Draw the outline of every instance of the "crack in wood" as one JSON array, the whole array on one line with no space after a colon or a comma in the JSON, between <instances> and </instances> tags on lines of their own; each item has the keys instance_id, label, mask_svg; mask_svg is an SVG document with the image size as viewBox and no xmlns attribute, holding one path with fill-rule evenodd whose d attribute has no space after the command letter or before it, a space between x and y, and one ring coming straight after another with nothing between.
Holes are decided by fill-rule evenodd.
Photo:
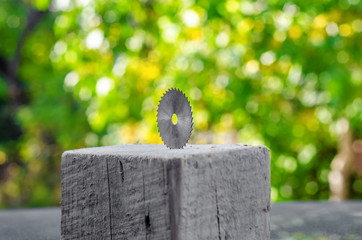
<instances>
[{"instance_id":1,"label":"crack in wood","mask_svg":"<svg viewBox=\"0 0 362 240\"><path fill-rule=\"evenodd\" d=\"M262 210L264 210L265 213L266 211L266 213L270 211L270 202L268 202L266 207Z\"/></svg>"},{"instance_id":2,"label":"crack in wood","mask_svg":"<svg viewBox=\"0 0 362 240\"><path fill-rule=\"evenodd\" d=\"M120 165L120 172L121 176L122 184L124 183L124 170L123 166L122 161L119 161Z\"/></svg>"},{"instance_id":3,"label":"crack in wood","mask_svg":"<svg viewBox=\"0 0 362 240\"><path fill-rule=\"evenodd\" d=\"M150 238L151 229L151 225L149 213L148 212L145 216L145 220L146 232L146 240L149 240Z\"/></svg>"},{"instance_id":4,"label":"crack in wood","mask_svg":"<svg viewBox=\"0 0 362 240\"><path fill-rule=\"evenodd\" d=\"M107 158L106 162L107 170L107 179L108 191L109 207L109 213L110 229L110 239L112 240L112 212L111 195L110 183L109 176L110 176L108 162L109 164L109 160Z\"/></svg>"},{"instance_id":5,"label":"crack in wood","mask_svg":"<svg viewBox=\"0 0 362 240\"><path fill-rule=\"evenodd\" d=\"M217 187L215 185L215 191L216 207L216 214L217 220L218 230L218 234L219 240L221 240L220 224L219 213L218 197L217 191Z\"/></svg>"},{"instance_id":6,"label":"crack in wood","mask_svg":"<svg viewBox=\"0 0 362 240\"><path fill-rule=\"evenodd\" d=\"M150 234L151 232L150 216L148 208L146 205L146 197L145 182L144 167L142 164L142 178L143 196L143 200L145 212L145 230L146 228L145 234L145 238L146 240L150 240L151 238Z\"/></svg>"}]
</instances>

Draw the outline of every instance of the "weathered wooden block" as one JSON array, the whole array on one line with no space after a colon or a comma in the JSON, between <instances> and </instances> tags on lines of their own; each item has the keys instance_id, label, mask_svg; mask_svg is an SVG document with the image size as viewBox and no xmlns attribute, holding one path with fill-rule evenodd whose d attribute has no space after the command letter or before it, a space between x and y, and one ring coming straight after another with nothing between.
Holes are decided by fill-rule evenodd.
<instances>
[{"instance_id":1,"label":"weathered wooden block","mask_svg":"<svg viewBox=\"0 0 362 240\"><path fill-rule=\"evenodd\" d=\"M221 240L227 239L264 240L270 239L269 217L270 201L270 162L269 151L266 147L256 146L224 145L188 145L185 149L171 150L162 145L122 145L74 150L65 152L62 157L62 168L61 239L119 239L190 240L194 239Z\"/></svg>"}]
</instances>

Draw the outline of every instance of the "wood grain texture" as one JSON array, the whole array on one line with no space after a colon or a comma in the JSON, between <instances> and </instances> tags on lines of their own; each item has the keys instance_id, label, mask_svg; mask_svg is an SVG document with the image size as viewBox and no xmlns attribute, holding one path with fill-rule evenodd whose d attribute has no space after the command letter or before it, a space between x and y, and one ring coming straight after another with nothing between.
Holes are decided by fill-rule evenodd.
<instances>
[{"instance_id":1,"label":"wood grain texture","mask_svg":"<svg viewBox=\"0 0 362 240\"><path fill-rule=\"evenodd\" d=\"M65 152L62 157L62 168L61 172L62 190L61 210L62 214L61 223L61 231L62 239L110 239L110 228L109 195L109 190L107 168L107 161L101 161L95 156L91 154L85 154L79 155Z\"/></svg>"},{"instance_id":2,"label":"wood grain texture","mask_svg":"<svg viewBox=\"0 0 362 240\"><path fill-rule=\"evenodd\" d=\"M162 145L123 145L75 150L64 153L62 159L62 212L61 231L62 239L132 239L160 240L164 239L181 240L191 239L224 240L228 239L265 240L270 239L269 219L270 199L270 166L269 151L266 147L231 145L188 145L186 149L170 150Z\"/></svg>"}]
</instances>

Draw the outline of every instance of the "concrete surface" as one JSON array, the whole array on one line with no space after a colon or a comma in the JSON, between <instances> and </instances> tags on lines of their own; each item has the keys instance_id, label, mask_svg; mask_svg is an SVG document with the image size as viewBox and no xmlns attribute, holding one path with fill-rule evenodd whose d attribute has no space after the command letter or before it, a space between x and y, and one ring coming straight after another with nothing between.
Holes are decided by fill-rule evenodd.
<instances>
[{"instance_id":1,"label":"concrete surface","mask_svg":"<svg viewBox=\"0 0 362 240\"><path fill-rule=\"evenodd\" d=\"M362 201L346 201L341 203L325 202L293 202L275 203L271 205L271 240L318 240L322 239L327 240L362 240ZM0 210L0 240L56 240L60 239L60 207L54 207L52 208L45 208L23 209Z\"/></svg>"}]
</instances>

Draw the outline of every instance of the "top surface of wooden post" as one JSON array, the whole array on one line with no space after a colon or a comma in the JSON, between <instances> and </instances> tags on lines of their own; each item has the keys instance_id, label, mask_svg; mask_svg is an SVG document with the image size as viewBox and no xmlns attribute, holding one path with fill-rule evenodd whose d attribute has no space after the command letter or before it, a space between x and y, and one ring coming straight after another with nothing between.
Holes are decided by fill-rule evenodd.
<instances>
[{"instance_id":1,"label":"top surface of wooden post","mask_svg":"<svg viewBox=\"0 0 362 240\"><path fill-rule=\"evenodd\" d=\"M165 145L159 144L134 144L130 145L120 145L97 147L79 149L66 151L62 154L79 154L108 155L118 156L141 157L143 156L153 158L171 159L174 158L187 158L196 155L201 155L224 152L229 152L234 150L251 149L257 150L264 149L265 151L269 151L268 147L262 146L239 145L237 144L230 145L218 144L196 145L188 144L185 148L181 149L168 149Z\"/></svg>"}]
</instances>

